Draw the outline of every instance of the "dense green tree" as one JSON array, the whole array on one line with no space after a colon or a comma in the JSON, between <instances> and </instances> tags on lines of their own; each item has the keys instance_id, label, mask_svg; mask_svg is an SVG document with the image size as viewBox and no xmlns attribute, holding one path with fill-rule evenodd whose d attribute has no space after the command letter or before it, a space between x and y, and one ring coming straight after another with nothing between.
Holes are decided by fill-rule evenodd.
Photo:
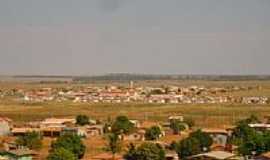
<instances>
[{"instance_id":1,"label":"dense green tree","mask_svg":"<svg viewBox=\"0 0 270 160\"><path fill-rule=\"evenodd\" d=\"M202 130L198 130L196 131L191 133L190 136L190 137L194 138L198 140L200 145L200 149L201 151L205 151L209 150L210 146L213 144L213 140L211 136L210 138L210 135L201 131Z\"/></svg>"},{"instance_id":2,"label":"dense green tree","mask_svg":"<svg viewBox=\"0 0 270 160\"><path fill-rule=\"evenodd\" d=\"M73 153L76 157L77 158L81 159L84 155L85 151L86 148L81 139L79 136L71 134L65 134L61 136L54 142L53 142L51 147L53 151L59 148L63 148Z\"/></svg>"},{"instance_id":3,"label":"dense green tree","mask_svg":"<svg viewBox=\"0 0 270 160\"><path fill-rule=\"evenodd\" d=\"M86 115L78 115L76 118L76 124L82 126L90 124L89 119L90 118Z\"/></svg>"},{"instance_id":4,"label":"dense green tree","mask_svg":"<svg viewBox=\"0 0 270 160\"><path fill-rule=\"evenodd\" d=\"M37 132L29 132L22 136L19 136L16 140L16 144L20 146L24 146L29 148L30 149L40 149L42 146L42 136Z\"/></svg>"},{"instance_id":5,"label":"dense green tree","mask_svg":"<svg viewBox=\"0 0 270 160\"><path fill-rule=\"evenodd\" d=\"M121 143L119 137L119 135L114 133L110 133L110 135L109 133L107 139L108 143L106 149L111 152L113 156L112 159L114 160L115 158L115 154L119 152L121 152Z\"/></svg>"},{"instance_id":6,"label":"dense green tree","mask_svg":"<svg viewBox=\"0 0 270 160\"><path fill-rule=\"evenodd\" d=\"M269 131L261 132L257 132L253 130L252 132L247 132L247 131L244 133L248 133L246 137L242 137L238 138L236 142L238 142L239 147L238 150L241 155L251 155L255 154L258 155L262 153L270 151L270 133Z\"/></svg>"},{"instance_id":7,"label":"dense green tree","mask_svg":"<svg viewBox=\"0 0 270 160\"><path fill-rule=\"evenodd\" d=\"M143 144L136 148L132 143L130 146L128 151L124 156L126 160L165 160L165 152L163 148L159 144L151 143L143 143Z\"/></svg>"},{"instance_id":8,"label":"dense green tree","mask_svg":"<svg viewBox=\"0 0 270 160\"><path fill-rule=\"evenodd\" d=\"M53 153L52 151L47 158L47 160L77 160L76 156L70 151L64 148L58 148L54 150L53 149Z\"/></svg>"},{"instance_id":9,"label":"dense green tree","mask_svg":"<svg viewBox=\"0 0 270 160\"><path fill-rule=\"evenodd\" d=\"M112 132L115 133L121 134L122 133L127 134L133 131L134 127L134 124L130 122L131 121L127 118L129 117L123 116L118 116L115 121L112 125Z\"/></svg>"},{"instance_id":10,"label":"dense green tree","mask_svg":"<svg viewBox=\"0 0 270 160\"><path fill-rule=\"evenodd\" d=\"M265 140L264 142L265 137L261 134L256 134L251 136L242 143L241 143L238 149L239 153L243 155L252 155L253 153L253 152L257 155L258 155L268 150L267 149L265 146Z\"/></svg>"},{"instance_id":11,"label":"dense green tree","mask_svg":"<svg viewBox=\"0 0 270 160\"><path fill-rule=\"evenodd\" d=\"M178 134L182 131L186 129L185 125L180 121L176 120L172 120L170 123L170 127L173 131L174 134Z\"/></svg>"},{"instance_id":12,"label":"dense green tree","mask_svg":"<svg viewBox=\"0 0 270 160\"><path fill-rule=\"evenodd\" d=\"M162 132L159 126L152 126L152 127L146 130L145 135L146 140L155 140L159 139L161 134L162 134Z\"/></svg>"},{"instance_id":13,"label":"dense green tree","mask_svg":"<svg viewBox=\"0 0 270 160\"><path fill-rule=\"evenodd\" d=\"M174 148L178 155L180 159L186 159L187 157L201 153L201 149L199 140L195 138L191 137L189 137L181 141L179 142L181 143L175 144L174 143Z\"/></svg>"},{"instance_id":14,"label":"dense green tree","mask_svg":"<svg viewBox=\"0 0 270 160\"><path fill-rule=\"evenodd\" d=\"M250 127L249 126L246 122L242 121L243 122L239 122L238 124L233 130L231 140L232 138L232 143L237 144L235 145L239 145L245 141L247 141L252 136L257 133L256 132L255 129L254 129Z\"/></svg>"},{"instance_id":15,"label":"dense green tree","mask_svg":"<svg viewBox=\"0 0 270 160\"><path fill-rule=\"evenodd\" d=\"M264 139L265 147L266 151L270 151L270 131L266 131L264 134Z\"/></svg>"},{"instance_id":16,"label":"dense green tree","mask_svg":"<svg viewBox=\"0 0 270 160\"><path fill-rule=\"evenodd\" d=\"M209 149L213 142L212 138L207 134L201 131L202 130L198 130L196 131L191 133L188 138L186 138L177 143L178 142L173 142L171 145L172 149L173 149L177 152L180 159L184 159L190 156L204 152L208 150L210 150Z\"/></svg>"},{"instance_id":17,"label":"dense green tree","mask_svg":"<svg viewBox=\"0 0 270 160\"><path fill-rule=\"evenodd\" d=\"M136 146L132 143L128 146L128 151L127 152L124 156L125 159L128 160L137 160L138 156L137 153L138 155Z\"/></svg>"},{"instance_id":18,"label":"dense green tree","mask_svg":"<svg viewBox=\"0 0 270 160\"><path fill-rule=\"evenodd\" d=\"M249 126L249 124L255 123L259 123L260 122L256 116L252 115L249 118L242 120L238 122L236 127L233 130L232 135L229 142L239 146L238 150L241 155L251 155L255 154L258 155L265 152L270 151L270 133L269 131L259 132Z\"/></svg>"}]
</instances>

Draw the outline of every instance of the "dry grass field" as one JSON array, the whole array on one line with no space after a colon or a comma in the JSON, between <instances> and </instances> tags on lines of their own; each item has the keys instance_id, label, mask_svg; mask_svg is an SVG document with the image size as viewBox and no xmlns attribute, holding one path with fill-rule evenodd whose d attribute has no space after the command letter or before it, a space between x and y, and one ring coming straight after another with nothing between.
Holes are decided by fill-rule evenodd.
<instances>
[{"instance_id":1,"label":"dry grass field","mask_svg":"<svg viewBox=\"0 0 270 160\"><path fill-rule=\"evenodd\" d=\"M95 119L105 120L109 117L113 118L118 115L126 115L133 119L155 121L166 121L167 118L172 115L183 115L190 118L194 119L197 127L221 127L225 125L231 125L238 120L246 117L252 114L262 117L266 115L270 115L270 106L266 105L158 105L136 104L89 104L66 102L68 103L14 103L6 103L0 103L0 116L5 116L10 118L17 122L23 122L41 120L47 117L58 117L75 116L79 114L85 114Z\"/></svg>"}]
</instances>

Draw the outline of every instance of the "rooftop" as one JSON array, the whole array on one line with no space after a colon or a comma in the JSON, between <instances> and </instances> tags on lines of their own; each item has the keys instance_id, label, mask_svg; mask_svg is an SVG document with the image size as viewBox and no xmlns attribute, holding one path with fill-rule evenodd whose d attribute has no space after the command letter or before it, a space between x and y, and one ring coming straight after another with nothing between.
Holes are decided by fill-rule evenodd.
<instances>
[{"instance_id":1,"label":"rooftop","mask_svg":"<svg viewBox=\"0 0 270 160\"><path fill-rule=\"evenodd\" d=\"M210 152L196 155L191 157L191 159L201 157L206 157L213 158L219 160L224 160L229 159L235 157L235 155L229 152L221 151L212 151Z\"/></svg>"}]
</instances>

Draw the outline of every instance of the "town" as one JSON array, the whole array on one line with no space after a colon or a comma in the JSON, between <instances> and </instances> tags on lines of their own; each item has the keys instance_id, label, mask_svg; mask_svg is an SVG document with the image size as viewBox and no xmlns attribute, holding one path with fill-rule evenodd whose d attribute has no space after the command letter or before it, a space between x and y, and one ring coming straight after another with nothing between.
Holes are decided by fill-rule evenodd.
<instances>
[{"instance_id":1,"label":"town","mask_svg":"<svg viewBox=\"0 0 270 160\"><path fill-rule=\"evenodd\" d=\"M270 149L269 144L270 116L259 118L253 115L246 119L241 120L236 124L223 129L219 128L198 128L192 119L186 119L184 115L176 115L168 117L167 121L159 122L140 121L123 115L118 116L114 119L109 118L105 121L100 121L92 119L85 115L79 115L75 117L69 117L57 118L53 117L47 118L41 121L29 122L21 124L15 123L11 119L4 117L0 117L0 160L23 160L46 159L50 160L57 159L57 156L69 160L77 159L98 160L133 160L137 155L138 159L145 159L141 157L148 157L147 159L159 160L200 159L223 160L237 160L246 159L265 160L270 159L269 153ZM87 155L87 151L96 149L95 154ZM97 144L97 140L102 141Z\"/></svg>"},{"instance_id":2,"label":"town","mask_svg":"<svg viewBox=\"0 0 270 160\"><path fill-rule=\"evenodd\" d=\"M250 92L260 90L261 86L249 86L243 87L239 86L217 87L191 86L184 87L174 86L149 87L147 86L134 86L134 82L132 80L128 86L110 86L98 87L94 86L90 87L81 87L51 88L44 88L25 90L18 88L14 88L7 90L0 90L0 96L2 99L6 97L10 97L14 99L19 101L40 102L50 101L61 102L66 101L90 103L137 103L176 104L232 104L236 103L243 104L270 104L269 97L265 96L233 96L233 93L249 91Z\"/></svg>"}]
</instances>

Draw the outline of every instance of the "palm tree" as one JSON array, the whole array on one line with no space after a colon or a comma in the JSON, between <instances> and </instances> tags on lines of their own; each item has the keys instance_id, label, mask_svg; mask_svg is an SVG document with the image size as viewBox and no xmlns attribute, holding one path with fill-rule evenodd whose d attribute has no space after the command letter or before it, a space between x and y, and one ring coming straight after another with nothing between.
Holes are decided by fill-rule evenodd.
<instances>
[{"instance_id":1,"label":"palm tree","mask_svg":"<svg viewBox=\"0 0 270 160\"><path fill-rule=\"evenodd\" d=\"M121 143L119 137L119 135L114 133L110 133L109 135L108 133L108 140L107 138L108 142L107 149L111 152L113 157L111 158L114 160L115 160L115 157L116 153L120 152L121 150Z\"/></svg>"}]
</instances>

